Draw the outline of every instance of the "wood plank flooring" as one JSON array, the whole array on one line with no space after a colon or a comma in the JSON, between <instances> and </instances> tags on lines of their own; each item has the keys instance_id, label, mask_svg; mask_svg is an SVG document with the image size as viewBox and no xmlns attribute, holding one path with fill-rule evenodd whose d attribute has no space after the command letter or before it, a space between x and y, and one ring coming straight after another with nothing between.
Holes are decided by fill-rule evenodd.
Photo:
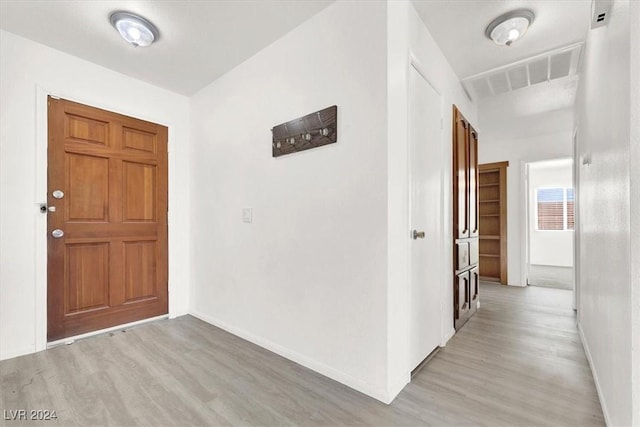
<instances>
[{"instance_id":1,"label":"wood plank flooring","mask_svg":"<svg viewBox=\"0 0 640 427\"><path fill-rule=\"evenodd\" d=\"M467 425L490 426L576 426L605 425L592 378L576 329L570 291L542 288L515 288L483 283L480 310L416 376L391 405L386 405L190 316L166 320L80 341L75 344L0 362L2 425L17 426L29 423L6 420L10 410L23 409L56 410L57 420L30 424L70 426L185 426L190 425L291 426L450 426Z\"/></svg>"}]
</instances>

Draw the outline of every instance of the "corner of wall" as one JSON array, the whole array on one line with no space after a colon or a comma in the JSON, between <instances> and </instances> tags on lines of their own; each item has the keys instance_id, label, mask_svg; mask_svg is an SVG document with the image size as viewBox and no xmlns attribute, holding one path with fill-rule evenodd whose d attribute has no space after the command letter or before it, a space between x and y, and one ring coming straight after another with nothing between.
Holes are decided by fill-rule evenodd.
<instances>
[{"instance_id":1,"label":"corner of wall","mask_svg":"<svg viewBox=\"0 0 640 427\"><path fill-rule=\"evenodd\" d=\"M609 426L611 425L609 413L606 403L603 397L603 393L600 381L596 370L593 361L589 344L585 335L582 328L580 321L577 321L577 327L578 331L589 366L593 376L600 405L602 409L606 425Z\"/></svg>"},{"instance_id":2,"label":"corner of wall","mask_svg":"<svg viewBox=\"0 0 640 427\"><path fill-rule=\"evenodd\" d=\"M630 116L630 154L629 159L630 163L631 225L631 234L632 238L630 256L631 260L640 260L640 170L637 166L640 162L640 114L640 80L636 77L640 75L640 2L632 1L630 5L630 68L631 86L630 91L631 95ZM640 264L636 262L631 262L632 322L631 328L632 344L632 425L640 425Z\"/></svg>"},{"instance_id":3,"label":"corner of wall","mask_svg":"<svg viewBox=\"0 0 640 427\"><path fill-rule=\"evenodd\" d=\"M578 131L576 157L589 156L591 161L579 167L578 205L580 218L579 235L580 245L579 330L596 384L607 425L637 425L639 408L640 375L635 367L638 363L637 345L640 341L633 323L638 317L633 305L635 291L633 274L637 263L633 257L637 233L634 235L634 176L635 163L629 163L634 151L632 139L638 124L632 121L630 109L639 100L632 95L634 83L637 91L637 67L634 76L633 45L637 46L638 32L630 18L637 2L625 0L614 1L608 26L590 30L587 37L581 75L576 100Z\"/></svg>"}]
</instances>

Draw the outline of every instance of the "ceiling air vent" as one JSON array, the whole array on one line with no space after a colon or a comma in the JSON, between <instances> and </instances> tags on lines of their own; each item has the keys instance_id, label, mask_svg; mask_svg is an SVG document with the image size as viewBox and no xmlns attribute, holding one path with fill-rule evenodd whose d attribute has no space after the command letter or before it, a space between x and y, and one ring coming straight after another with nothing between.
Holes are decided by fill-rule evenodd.
<instances>
[{"instance_id":1,"label":"ceiling air vent","mask_svg":"<svg viewBox=\"0 0 640 427\"><path fill-rule=\"evenodd\" d=\"M472 99L476 100L509 92L533 85L578 74L578 68L583 44L579 43L570 46L555 50L485 72L462 79L463 86Z\"/></svg>"},{"instance_id":2,"label":"ceiling air vent","mask_svg":"<svg viewBox=\"0 0 640 427\"><path fill-rule=\"evenodd\" d=\"M592 16L591 29L593 29L604 26L608 24L612 4L614 0L592 0Z\"/></svg>"}]
</instances>

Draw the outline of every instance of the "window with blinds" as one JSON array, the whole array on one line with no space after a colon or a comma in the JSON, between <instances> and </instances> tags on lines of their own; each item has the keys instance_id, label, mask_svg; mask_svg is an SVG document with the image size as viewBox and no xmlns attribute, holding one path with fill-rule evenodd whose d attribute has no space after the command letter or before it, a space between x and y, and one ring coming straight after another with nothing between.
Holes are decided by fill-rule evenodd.
<instances>
[{"instance_id":1,"label":"window with blinds","mask_svg":"<svg viewBox=\"0 0 640 427\"><path fill-rule=\"evenodd\" d=\"M552 231L573 230L575 221L574 204L574 193L573 188L536 188L537 212L537 230Z\"/></svg>"}]
</instances>

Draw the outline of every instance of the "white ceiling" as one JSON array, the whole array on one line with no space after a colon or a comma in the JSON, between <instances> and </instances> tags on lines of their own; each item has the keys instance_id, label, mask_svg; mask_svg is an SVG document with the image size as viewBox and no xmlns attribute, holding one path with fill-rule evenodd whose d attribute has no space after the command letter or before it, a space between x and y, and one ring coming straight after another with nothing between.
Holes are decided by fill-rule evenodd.
<instances>
[{"instance_id":1,"label":"white ceiling","mask_svg":"<svg viewBox=\"0 0 640 427\"><path fill-rule=\"evenodd\" d=\"M515 138L569 131L573 130L573 109L579 76L573 76L555 80L545 83L531 86L495 96L482 99L478 106L478 116L479 122L477 128L483 137L488 139Z\"/></svg>"},{"instance_id":2,"label":"white ceiling","mask_svg":"<svg viewBox=\"0 0 640 427\"><path fill-rule=\"evenodd\" d=\"M564 47L585 41L591 20L591 0L412 0L418 13L447 58L455 72L461 80L473 76L503 67ZM573 113L579 73L578 68L573 75L556 79L547 79L539 83L508 92L482 98L476 93L475 99L478 103L479 130L486 136L514 138L570 130L573 125ZM484 35L486 26L499 15L520 8L526 8L534 11L535 19L525 36L509 47L496 45Z\"/></svg>"},{"instance_id":3,"label":"white ceiling","mask_svg":"<svg viewBox=\"0 0 640 427\"><path fill-rule=\"evenodd\" d=\"M0 0L0 28L155 85L185 95L191 95L296 27L329 5L334 0L308 0L302 1L280 0L151 1L27 0ZM140 14L159 27L160 37L158 42L148 48L135 48L124 41L110 24L108 18L112 11L124 10Z\"/></svg>"},{"instance_id":4,"label":"white ceiling","mask_svg":"<svg viewBox=\"0 0 640 427\"><path fill-rule=\"evenodd\" d=\"M591 7L591 0L413 0L416 9L456 73L461 79L543 53L553 49L584 41L590 25ZM520 8L526 8L535 12L535 19L524 37L509 47L496 45L484 35L487 25L495 18L502 14Z\"/></svg>"},{"instance_id":5,"label":"white ceiling","mask_svg":"<svg viewBox=\"0 0 640 427\"><path fill-rule=\"evenodd\" d=\"M329 5L334 0L209 0L195 1L173 0L156 1L146 0L129 1L115 0L0 0L0 28L169 90L186 95L191 95L279 38ZM461 79L554 49L585 40L590 21L590 0L413 0L415 7L457 74ZM496 117L505 114L521 116L568 108L573 104L577 78L566 82L544 83L531 90L520 89L494 100L486 99L479 105L482 110L495 112ZM483 36L486 25L501 13L521 7L532 9L537 16L526 36L509 47L497 46ZM159 27L160 41L148 48L135 48L123 41L107 19L114 10L125 10L141 14Z\"/></svg>"}]
</instances>

